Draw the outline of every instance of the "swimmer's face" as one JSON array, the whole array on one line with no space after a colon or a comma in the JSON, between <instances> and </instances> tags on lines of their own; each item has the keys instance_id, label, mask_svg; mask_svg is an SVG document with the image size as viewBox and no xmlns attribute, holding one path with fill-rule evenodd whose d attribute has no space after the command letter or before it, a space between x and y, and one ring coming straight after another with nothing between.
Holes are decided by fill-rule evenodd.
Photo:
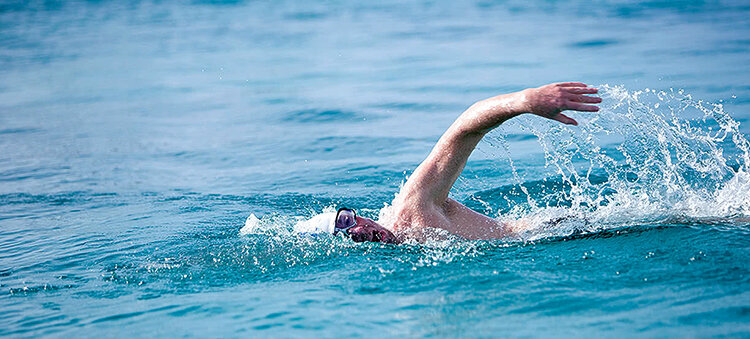
<instances>
[{"instance_id":1,"label":"swimmer's face","mask_svg":"<svg viewBox=\"0 0 750 339\"><path fill-rule=\"evenodd\" d=\"M370 219L357 216L356 218L357 222L356 226L349 229L348 233L352 240L356 242L378 242L395 244L400 242L396 236L389 230Z\"/></svg>"}]
</instances>

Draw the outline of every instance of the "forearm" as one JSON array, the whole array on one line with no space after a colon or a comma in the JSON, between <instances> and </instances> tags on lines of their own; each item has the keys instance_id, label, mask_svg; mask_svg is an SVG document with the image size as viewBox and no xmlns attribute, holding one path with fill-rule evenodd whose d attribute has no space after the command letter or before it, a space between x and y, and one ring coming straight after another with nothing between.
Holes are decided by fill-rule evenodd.
<instances>
[{"instance_id":1,"label":"forearm","mask_svg":"<svg viewBox=\"0 0 750 339\"><path fill-rule=\"evenodd\" d=\"M459 117L448 130L445 134L456 134L457 137L473 134L479 134L483 135L490 131L509 119L529 111L527 105L527 100L528 90L525 90L517 92L493 97L477 102L464 112Z\"/></svg>"}]
</instances>

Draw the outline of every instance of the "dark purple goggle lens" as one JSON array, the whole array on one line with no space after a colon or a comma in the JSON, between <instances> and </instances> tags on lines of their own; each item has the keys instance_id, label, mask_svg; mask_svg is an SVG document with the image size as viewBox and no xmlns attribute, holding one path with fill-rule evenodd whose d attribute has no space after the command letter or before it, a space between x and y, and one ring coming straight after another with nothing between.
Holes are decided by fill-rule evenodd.
<instances>
[{"instance_id":1,"label":"dark purple goggle lens","mask_svg":"<svg viewBox=\"0 0 750 339\"><path fill-rule=\"evenodd\" d=\"M336 218L335 227L335 231L343 231L346 233L347 230L355 226L356 226L356 212L350 209L345 209L343 208L338 211Z\"/></svg>"}]
</instances>

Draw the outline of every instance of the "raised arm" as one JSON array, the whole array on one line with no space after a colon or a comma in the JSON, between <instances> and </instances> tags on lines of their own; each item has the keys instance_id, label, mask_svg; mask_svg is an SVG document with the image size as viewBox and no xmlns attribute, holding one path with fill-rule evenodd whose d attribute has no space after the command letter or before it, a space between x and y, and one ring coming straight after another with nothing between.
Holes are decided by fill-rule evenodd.
<instances>
[{"instance_id":1,"label":"raised arm","mask_svg":"<svg viewBox=\"0 0 750 339\"><path fill-rule=\"evenodd\" d=\"M552 84L536 88L527 89L519 92L494 97L477 102L460 115L442 136L426 159L421 163L402 188L400 195L404 198L421 203L429 203L441 206L446 202L451 188L461 173L470 155L484 135L507 120L524 113L531 113L567 124L577 125L576 121L560 112L567 110L586 111L591 112L598 111L598 106L590 105L601 102L600 98L585 95L597 93L597 89L588 87L584 83L569 82Z\"/></svg>"}]
</instances>

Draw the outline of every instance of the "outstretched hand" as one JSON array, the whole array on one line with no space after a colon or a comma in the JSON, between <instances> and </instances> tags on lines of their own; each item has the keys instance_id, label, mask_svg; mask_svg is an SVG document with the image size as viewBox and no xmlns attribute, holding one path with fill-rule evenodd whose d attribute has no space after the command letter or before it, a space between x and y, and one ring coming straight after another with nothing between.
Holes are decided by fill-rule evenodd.
<instances>
[{"instance_id":1,"label":"outstretched hand","mask_svg":"<svg viewBox=\"0 0 750 339\"><path fill-rule=\"evenodd\" d=\"M561 113L563 110L571 110L589 112L595 112L599 110L598 106L588 104L597 104L602 102L602 98L585 95L588 94L596 94L599 89L588 87L586 84L577 82L567 82L547 85L537 88L528 89L526 95L526 103L527 111L543 117L561 122L565 124L574 125L578 124L575 120Z\"/></svg>"}]
</instances>

